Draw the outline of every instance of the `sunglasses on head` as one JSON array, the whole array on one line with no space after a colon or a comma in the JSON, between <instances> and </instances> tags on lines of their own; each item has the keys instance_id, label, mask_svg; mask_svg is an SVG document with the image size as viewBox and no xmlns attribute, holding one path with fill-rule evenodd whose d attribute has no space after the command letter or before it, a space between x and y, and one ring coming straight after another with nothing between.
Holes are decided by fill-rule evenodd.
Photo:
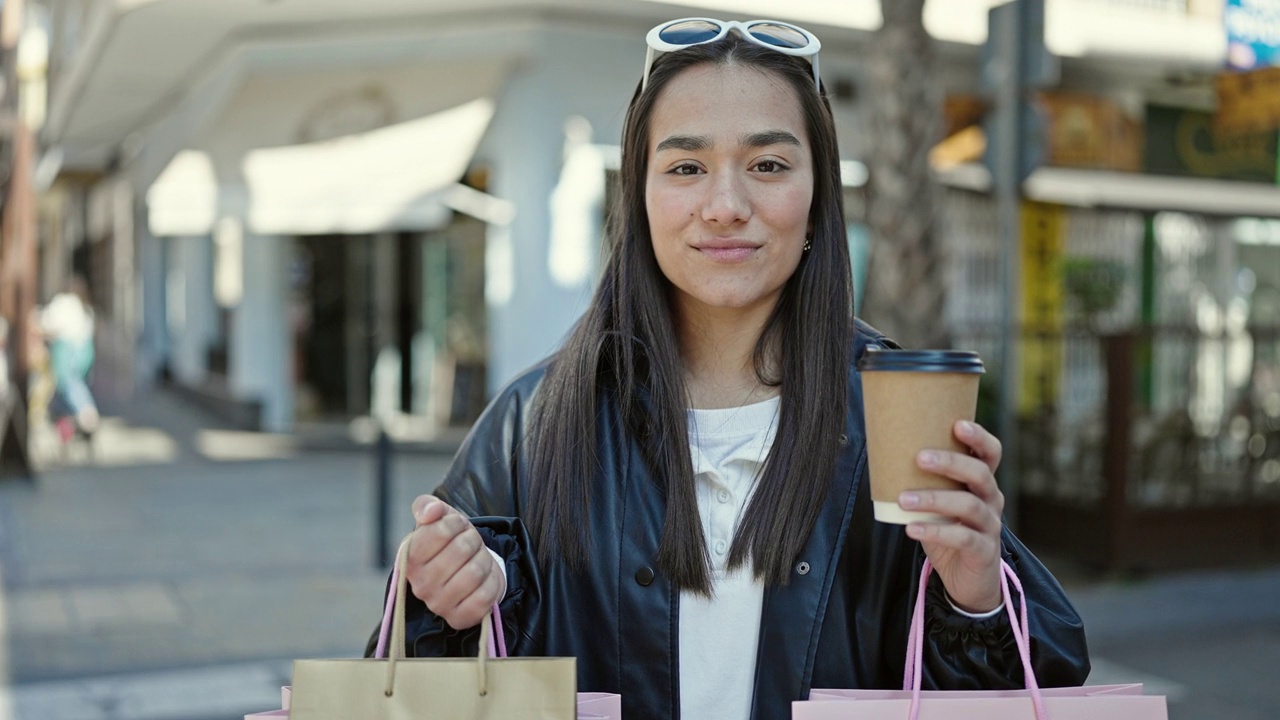
<instances>
[{"instance_id":1,"label":"sunglasses on head","mask_svg":"<svg viewBox=\"0 0 1280 720\"><path fill-rule=\"evenodd\" d=\"M730 32L735 32L749 42L783 54L807 58L812 66L815 86L820 92L818 54L821 47L819 40L811 33L798 26L774 20L727 21L705 18L683 18L662 23L649 31L646 39L648 46L642 82L642 90L646 88L652 64L658 53L669 52L722 39Z\"/></svg>"}]
</instances>

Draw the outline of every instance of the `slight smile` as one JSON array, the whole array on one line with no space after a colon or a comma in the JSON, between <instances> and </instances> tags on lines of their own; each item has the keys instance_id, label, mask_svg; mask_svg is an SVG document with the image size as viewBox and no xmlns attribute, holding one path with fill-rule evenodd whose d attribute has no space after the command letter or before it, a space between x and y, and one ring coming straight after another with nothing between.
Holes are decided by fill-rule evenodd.
<instances>
[{"instance_id":1,"label":"slight smile","mask_svg":"<svg viewBox=\"0 0 1280 720\"><path fill-rule=\"evenodd\" d=\"M741 262L751 257L760 247L759 245L739 240L717 239L694 246L694 249L714 260L728 263Z\"/></svg>"}]
</instances>

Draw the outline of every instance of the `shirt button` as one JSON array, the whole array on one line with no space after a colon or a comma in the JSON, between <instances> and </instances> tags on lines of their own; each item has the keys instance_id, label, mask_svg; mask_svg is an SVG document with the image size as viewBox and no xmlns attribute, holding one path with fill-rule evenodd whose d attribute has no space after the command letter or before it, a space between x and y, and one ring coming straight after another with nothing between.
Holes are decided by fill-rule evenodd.
<instances>
[{"instance_id":1,"label":"shirt button","mask_svg":"<svg viewBox=\"0 0 1280 720\"><path fill-rule=\"evenodd\" d=\"M796 568L796 572L800 575L807 575L810 571L810 564L806 562L802 561L797 564Z\"/></svg>"},{"instance_id":2,"label":"shirt button","mask_svg":"<svg viewBox=\"0 0 1280 720\"><path fill-rule=\"evenodd\" d=\"M639 585L647 587L652 583L655 577L653 569L647 566L642 566L635 572L635 579Z\"/></svg>"},{"instance_id":3,"label":"shirt button","mask_svg":"<svg viewBox=\"0 0 1280 720\"><path fill-rule=\"evenodd\" d=\"M727 549L727 544L724 540L716 541L714 548L716 555L724 555Z\"/></svg>"},{"instance_id":4,"label":"shirt button","mask_svg":"<svg viewBox=\"0 0 1280 720\"><path fill-rule=\"evenodd\" d=\"M842 446L848 445L848 435L841 433L838 438L838 443Z\"/></svg>"},{"instance_id":5,"label":"shirt button","mask_svg":"<svg viewBox=\"0 0 1280 720\"><path fill-rule=\"evenodd\" d=\"M720 490L717 496L720 503L728 503L730 499L730 493L725 490Z\"/></svg>"}]
</instances>

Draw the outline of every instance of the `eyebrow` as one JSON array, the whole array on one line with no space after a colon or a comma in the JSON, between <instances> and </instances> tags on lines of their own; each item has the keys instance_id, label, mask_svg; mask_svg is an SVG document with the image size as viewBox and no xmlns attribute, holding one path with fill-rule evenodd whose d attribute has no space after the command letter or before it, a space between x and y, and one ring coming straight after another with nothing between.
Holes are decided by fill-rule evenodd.
<instances>
[{"instance_id":1,"label":"eyebrow","mask_svg":"<svg viewBox=\"0 0 1280 720\"><path fill-rule=\"evenodd\" d=\"M757 148L780 144L792 145L800 148L801 144L796 135L784 130L770 130L762 132L747 134L740 137L740 146L748 148ZM665 150L678 150L688 152L695 152L709 149L714 145L708 136L675 135L662 140L657 146L654 152L661 152Z\"/></svg>"},{"instance_id":2,"label":"eyebrow","mask_svg":"<svg viewBox=\"0 0 1280 720\"><path fill-rule=\"evenodd\" d=\"M659 153L665 150L678 150L688 152L695 152L708 149L713 145L709 137L703 136L675 135L662 140L657 146L655 152Z\"/></svg>"},{"instance_id":3,"label":"eyebrow","mask_svg":"<svg viewBox=\"0 0 1280 720\"><path fill-rule=\"evenodd\" d=\"M800 147L801 143L796 136L789 132L782 130L769 130L763 132L746 135L740 139L740 144L744 147L757 148L780 144L785 144Z\"/></svg>"}]
</instances>

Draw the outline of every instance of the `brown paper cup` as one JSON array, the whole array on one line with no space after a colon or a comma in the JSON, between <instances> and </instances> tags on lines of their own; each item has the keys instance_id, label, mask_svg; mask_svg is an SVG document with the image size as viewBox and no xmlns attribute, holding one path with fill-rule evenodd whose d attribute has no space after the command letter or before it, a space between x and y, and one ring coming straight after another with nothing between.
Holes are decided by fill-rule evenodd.
<instances>
[{"instance_id":1,"label":"brown paper cup","mask_svg":"<svg viewBox=\"0 0 1280 720\"><path fill-rule=\"evenodd\" d=\"M982 364L976 354L959 351L912 351L878 350L868 352L860 363L864 402L869 470L875 519L886 523L945 522L950 519L932 513L905 511L897 504L900 493L910 490L963 489L963 484L918 468L916 461L919 452L926 449L967 452L967 448L954 438L953 427L956 420L974 420Z\"/></svg>"}]
</instances>

